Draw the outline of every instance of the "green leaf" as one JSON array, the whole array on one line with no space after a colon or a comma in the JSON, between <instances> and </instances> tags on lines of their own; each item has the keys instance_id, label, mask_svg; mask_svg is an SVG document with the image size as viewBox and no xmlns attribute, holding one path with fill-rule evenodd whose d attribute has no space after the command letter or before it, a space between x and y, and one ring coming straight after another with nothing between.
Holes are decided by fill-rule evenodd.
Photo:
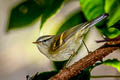
<instances>
[{"instance_id":1,"label":"green leaf","mask_svg":"<svg viewBox=\"0 0 120 80\"><path fill-rule=\"evenodd\" d=\"M120 20L118 21L113 25L110 27L114 27L118 29L119 31L120 29Z\"/></svg>"},{"instance_id":2,"label":"green leaf","mask_svg":"<svg viewBox=\"0 0 120 80\"><path fill-rule=\"evenodd\" d=\"M51 71L47 72L37 73L28 80L47 80L51 77L58 73L58 71Z\"/></svg>"},{"instance_id":3,"label":"green leaf","mask_svg":"<svg viewBox=\"0 0 120 80\"><path fill-rule=\"evenodd\" d=\"M110 38L115 38L119 36L120 34L120 20L113 25L109 27L103 27L101 30L105 36L109 37Z\"/></svg>"},{"instance_id":4,"label":"green leaf","mask_svg":"<svg viewBox=\"0 0 120 80\"><path fill-rule=\"evenodd\" d=\"M48 0L50 1L46 0L27 0L14 7L11 11L10 19L9 20L9 24L7 30L7 31L11 29L18 28L27 27L27 25L31 24L37 20L38 19L40 19L41 14L42 16L42 23L40 24L43 24L46 20L47 19L55 13L56 13L64 1L65 0Z\"/></svg>"},{"instance_id":5,"label":"green leaf","mask_svg":"<svg viewBox=\"0 0 120 80\"><path fill-rule=\"evenodd\" d=\"M120 30L116 29L118 28L110 27L108 30L107 36L108 34L109 38L115 38L119 36L120 34Z\"/></svg>"},{"instance_id":6,"label":"green leaf","mask_svg":"<svg viewBox=\"0 0 120 80\"><path fill-rule=\"evenodd\" d=\"M41 24L40 27L41 29L47 19L53 15L55 15L55 12L56 14L59 10L59 7L60 9L62 5L65 0L52 0L52 5L51 3L50 7L45 8L45 12L44 10L41 20ZM46 1L47 3L47 0Z\"/></svg>"},{"instance_id":7,"label":"green leaf","mask_svg":"<svg viewBox=\"0 0 120 80\"><path fill-rule=\"evenodd\" d=\"M103 62L105 63L103 64L114 67L115 68L120 72L120 61L116 59L111 59L113 60L109 59Z\"/></svg>"},{"instance_id":8,"label":"green leaf","mask_svg":"<svg viewBox=\"0 0 120 80\"><path fill-rule=\"evenodd\" d=\"M35 2L32 0L28 0L26 1L25 1L20 4L12 9L10 17L9 24L7 30L10 30L11 29L24 27L29 24L30 24L37 18L42 14L43 10L43 5L40 5Z\"/></svg>"},{"instance_id":9,"label":"green leaf","mask_svg":"<svg viewBox=\"0 0 120 80\"><path fill-rule=\"evenodd\" d=\"M97 25L97 27L105 36L110 38L114 38L120 35L120 28L118 28L118 24L116 29L116 26L111 26L114 25L117 21L117 24L119 19L120 21L120 14L119 16L120 10L120 0L110 0L112 1L106 0L80 0L80 4L83 12L88 20L91 20L104 13L108 13L109 15L109 16L104 24L103 24L101 21L102 25Z\"/></svg>"},{"instance_id":10,"label":"green leaf","mask_svg":"<svg viewBox=\"0 0 120 80\"><path fill-rule=\"evenodd\" d=\"M91 20L99 16L104 13L104 0L78 0L80 1L80 5L84 14L87 19L87 20Z\"/></svg>"},{"instance_id":11,"label":"green leaf","mask_svg":"<svg viewBox=\"0 0 120 80\"><path fill-rule=\"evenodd\" d=\"M81 11L77 11L77 12L72 13L74 14L69 15L67 20L64 22L60 28L57 33L58 34L68 29L70 29L70 28L75 26L86 21L87 21L84 16L82 12Z\"/></svg>"},{"instance_id":12,"label":"green leaf","mask_svg":"<svg viewBox=\"0 0 120 80\"><path fill-rule=\"evenodd\" d=\"M119 20L120 20L120 14L119 16L120 12L120 0L105 0L105 12L108 13L109 13L110 17L109 15L109 20L107 24L109 27L115 23Z\"/></svg>"}]
</instances>

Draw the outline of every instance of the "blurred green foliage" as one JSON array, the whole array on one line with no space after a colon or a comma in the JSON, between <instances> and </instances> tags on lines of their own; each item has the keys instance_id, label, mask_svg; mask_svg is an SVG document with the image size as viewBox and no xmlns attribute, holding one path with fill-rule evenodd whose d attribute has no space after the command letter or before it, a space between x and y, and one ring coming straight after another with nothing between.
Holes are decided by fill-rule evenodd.
<instances>
[{"instance_id":1,"label":"blurred green foliage","mask_svg":"<svg viewBox=\"0 0 120 80\"><path fill-rule=\"evenodd\" d=\"M41 15L41 28L42 26L46 20L58 11L62 4L63 4L64 0L48 0L50 1L44 0L25 0L25 1L14 7L11 11L11 13L9 23L7 30L8 31L11 29L17 28L26 27L26 25L28 25L32 23L37 19L39 18L39 20Z\"/></svg>"},{"instance_id":2,"label":"blurred green foliage","mask_svg":"<svg viewBox=\"0 0 120 80\"><path fill-rule=\"evenodd\" d=\"M120 9L120 0L110 0L112 1L108 0L80 0L80 4L82 8L82 10L84 14L88 21L89 20L94 19L96 17L104 13L108 13L109 15L108 19L106 20L106 24L104 24L97 28L107 37L110 38L114 38L120 35L120 32L117 28L119 27L113 27L112 25L116 23L118 22L119 19L120 21L120 15L119 17ZM111 27L112 26L112 29Z\"/></svg>"},{"instance_id":3,"label":"blurred green foliage","mask_svg":"<svg viewBox=\"0 0 120 80\"><path fill-rule=\"evenodd\" d=\"M120 61L116 59L109 59L103 62L105 63L103 64L114 67L115 68L120 72Z\"/></svg>"},{"instance_id":4,"label":"blurred green foliage","mask_svg":"<svg viewBox=\"0 0 120 80\"><path fill-rule=\"evenodd\" d=\"M41 5L40 7L35 1L31 0L27 0L29 1L25 1L20 4L12 9L10 17L9 24L7 30L7 31L11 29L24 27L29 24L30 24L37 18L42 14L43 10L43 6Z\"/></svg>"},{"instance_id":5,"label":"blurred green foliage","mask_svg":"<svg viewBox=\"0 0 120 80\"><path fill-rule=\"evenodd\" d=\"M64 22L60 28L57 33L58 34L66 30L71 28L72 27L82 23L88 20L85 19L85 18L84 14L80 11L76 11L78 12L75 12L69 16L69 18Z\"/></svg>"},{"instance_id":6,"label":"blurred green foliage","mask_svg":"<svg viewBox=\"0 0 120 80\"><path fill-rule=\"evenodd\" d=\"M104 10L104 0L79 0L80 2L80 4L82 8L82 10L87 20L91 20L99 16L104 13L105 13Z\"/></svg>"},{"instance_id":7,"label":"blurred green foliage","mask_svg":"<svg viewBox=\"0 0 120 80\"><path fill-rule=\"evenodd\" d=\"M119 13L120 13L120 0L111 0L110 2L109 0L105 0L105 8L104 8L106 13L109 13L109 18L108 21L106 23L107 25L105 26L106 28L104 28L103 32L107 37L109 37L109 38L114 38L120 35L120 28L119 27L120 27L120 24L118 24L120 19L120 16ZM119 27L116 27L116 26L119 26ZM115 25L116 24L116 25Z\"/></svg>"},{"instance_id":8,"label":"blurred green foliage","mask_svg":"<svg viewBox=\"0 0 120 80\"><path fill-rule=\"evenodd\" d=\"M81 10L80 9L77 11L73 13L71 13L60 27L57 33L58 34L68 29L86 21L88 21L97 17L104 13L108 13L109 15L108 19L103 23L102 21L100 25L96 25L97 27L103 34L104 35L109 38L114 38L120 35L120 0L78 0L80 4ZM47 22L47 18L48 19L54 15L56 15L59 10L61 10L62 6L62 5L66 0L30 0L26 0L24 1L13 8L11 11L9 22L9 24L7 28L7 32L8 31L12 29L19 28L23 27L23 28L37 20L39 20L41 21L40 30L43 26L44 28L44 23ZM102 63L96 63L96 65L91 67L91 70L90 69L90 68L85 69L82 73L78 75L71 79L74 80L78 80L82 78L82 80L89 80L90 78L90 71L95 67L100 65L103 64L111 66L115 68L119 71L120 71L120 61L116 60L118 59L115 59L111 60L107 60ZM54 62L54 63L56 70L57 71L45 72L41 73L36 75L32 77L32 80L46 80L50 77L54 75L63 67L66 62L66 61L62 62ZM72 0L67 0L67 2L71 1Z\"/></svg>"},{"instance_id":9,"label":"blurred green foliage","mask_svg":"<svg viewBox=\"0 0 120 80\"><path fill-rule=\"evenodd\" d=\"M105 11L107 14L108 12L110 16L109 17L109 21L107 23L108 27L113 25L114 24L119 20L120 20L120 14L119 16L120 12L120 0L105 0Z\"/></svg>"}]
</instances>

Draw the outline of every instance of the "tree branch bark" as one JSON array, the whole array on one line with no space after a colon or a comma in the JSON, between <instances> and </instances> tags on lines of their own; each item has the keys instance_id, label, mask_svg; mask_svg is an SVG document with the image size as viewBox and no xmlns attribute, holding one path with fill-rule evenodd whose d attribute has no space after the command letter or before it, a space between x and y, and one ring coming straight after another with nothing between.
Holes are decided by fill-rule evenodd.
<instances>
[{"instance_id":1,"label":"tree branch bark","mask_svg":"<svg viewBox=\"0 0 120 80\"><path fill-rule=\"evenodd\" d=\"M72 65L67 68L65 68L61 70L60 71L59 73L49 79L52 80L66 80L70 79L70 78L75 76L81 72L83 70L96 63L96 61L100 61L101 60L106 56L119 48L120 48L120 40L115 40L113 41L109 41L104 44L104 45L97 49L93 52L90 52L92 53L88 55L76 62Z\"/></svg>"}]
</instances>

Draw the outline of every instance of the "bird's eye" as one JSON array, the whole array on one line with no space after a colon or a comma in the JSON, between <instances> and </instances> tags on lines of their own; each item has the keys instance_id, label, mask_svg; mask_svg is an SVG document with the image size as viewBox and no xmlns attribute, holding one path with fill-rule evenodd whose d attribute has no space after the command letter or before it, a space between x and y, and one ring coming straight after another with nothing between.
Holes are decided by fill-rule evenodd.
<instances>
[{"instance_id":1,"label":"bird's eye","mask_svg":"<svg viewBox=\"0 0 120 80\"><path fill-rule=\"evenodd\" d=\"M47 40L44 40L45 43Z\"/></svg>"}]
</instances>

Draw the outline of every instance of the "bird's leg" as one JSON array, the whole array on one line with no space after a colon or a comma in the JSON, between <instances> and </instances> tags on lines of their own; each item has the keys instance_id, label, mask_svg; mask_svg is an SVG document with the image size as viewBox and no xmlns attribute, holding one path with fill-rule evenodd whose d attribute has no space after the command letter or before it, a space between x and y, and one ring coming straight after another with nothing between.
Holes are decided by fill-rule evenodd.
<instances>
[{"instance_id":1,"label":"bird's leg","mask_svg":"<svg viewBox=\"0 0 120 80\"><path fill-rule=\"evenodd\" d=\"M78 53L79 47L76 53L74 50L72 55L71 55L66 63L63 68L66 68L68 64L69 64L73 57L74 56ZM88 53L90 53L90 52L86 45L84 41L82 40L83 43L86 48Z\"/></svg>"},{"instance_id":2,"label":"bird's leg","mask_svg":"<svg viewBox=\"0 0 120 80\"><path fill-rule=\"evenodd\" d=\"M87 46L83 40L82 41L82 42L84 45L88 53L92 52L91 51L90 52Z\"/></svg>"},{"instance_id":3,"label":"bird's leg","mask_svg":"<svg viewBox=\"0 0 120 80\"><path fill-rule=\"evenodd\" d=\"M88 53L92 52L91 51L90 52L87 46L83 40L82 41L82 42L86 48ZM100 60L102 64L103 60L104 59Z\"/></svg>"},{"instance_id":4,"label":"bird's leg","mask_svg":"<svg viewBox=\"0 0 120 80\"><path fill-rule=\"evenodd\" d=\"M70 62L75 54L76 54L74 50L72 55L71 55L66 63L63 68L66 68L67 66Z\"/></svg>"}]
</instances>

